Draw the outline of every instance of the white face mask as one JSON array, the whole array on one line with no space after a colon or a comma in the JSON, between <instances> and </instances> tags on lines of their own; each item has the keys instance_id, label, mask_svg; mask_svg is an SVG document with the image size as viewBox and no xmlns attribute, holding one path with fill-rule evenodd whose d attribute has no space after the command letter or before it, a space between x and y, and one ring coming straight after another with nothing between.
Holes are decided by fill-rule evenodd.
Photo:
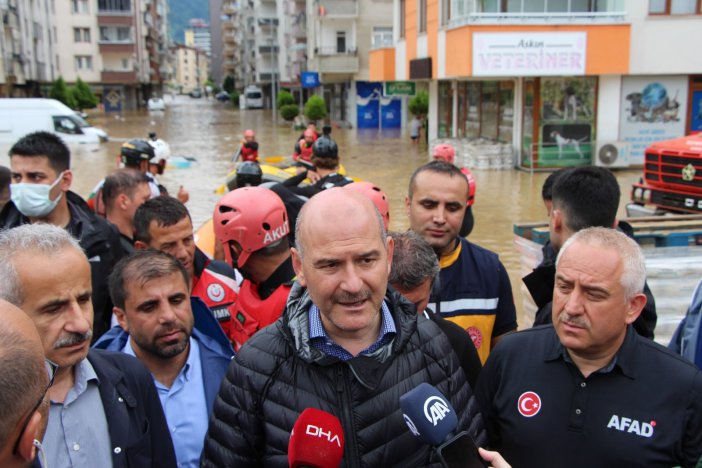
<instances>
[{"instance_id":1,"label":"white face mask","mask_svg":"<svg viewBox=\"0 0 702 468\"><path fill-rule=\"evenodd\" d=\"M11 184L10 187L12 201L18 210L25 216L33 218L44 218L54 210L63 195L61 192L55 200L50 200L50 192L62 179L64 172L59 174L55 182L50 185L42 184L23 183Z\"/></svg>"}]
</instances>

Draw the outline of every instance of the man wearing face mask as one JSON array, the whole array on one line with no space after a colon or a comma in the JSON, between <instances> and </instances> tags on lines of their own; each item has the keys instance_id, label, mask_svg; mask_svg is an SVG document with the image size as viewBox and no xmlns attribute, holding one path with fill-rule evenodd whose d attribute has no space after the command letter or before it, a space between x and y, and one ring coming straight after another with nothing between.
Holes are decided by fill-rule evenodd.
<instances>
[{"instance_id":1,"label":"man wearing face mask","mask_svg":"<svg viewBox=\"0 0 702 468\"><path fill-rule=\"evenodd\" d=\"M109 329L113 306L108 294L107 279L113 267L122 255L118 231L106 221L93 213L82 198L70 190L72 179L69 149L59 137L47 132L36 132L24 136L13 145L9 152L11 171L11 200L0 213L0 229L8 229L29 223L47 223L62 227L78 239L90 262L93 289L92 298L95 314L93 336L94 341Z\"/></svg>"}]
</instances>

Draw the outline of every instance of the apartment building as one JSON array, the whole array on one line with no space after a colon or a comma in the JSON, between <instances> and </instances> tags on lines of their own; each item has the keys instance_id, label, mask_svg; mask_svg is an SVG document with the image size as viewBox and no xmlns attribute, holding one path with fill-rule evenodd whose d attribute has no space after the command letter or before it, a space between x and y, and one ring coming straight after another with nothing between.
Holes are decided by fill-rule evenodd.
<instances>
[{"instance_id":1,"label":"apartment building","mask_svg":"<svg viewBox=\"0 0 702 468\"><path fill-rule=\"evenodd\" d=\"M0 0L3 23L3 33L0 37L0 47L2 54L0 81L2 96L37 96L46 95L51 82L61 76L70 84L80 78L91 86L107 110L118 111L142 106L152 95L161 95L165 69L162 64L167 60L167 0Z\"/></svg>"},{"instance_id":2,"label":"apartment building","mask_svg":"<svg viewBox=\"0 0 702 468\"><path fill-rule=\"evenodd\" d=\"M223 0L209 0L209 17L211 41L210 68L211 76L215 83L221 84L224 78L223 69L223 52L222 25L223 17L222 12Z\"/></svg>"},{"instance_id":3,"label":"apartment building","mask_svg":"<svg viewBox=\"0 0 702 468\"><path fill-rule=\"evenodd\" d=\"M199 90L204 92L204 87L209 75L209 60L205 51L199 48L178 44L173 49L175 60L175 87L178 93L189 93L195 90Z\"/></svg>"},{"instance_id":4,"label":"apartment building","mask_svg":"<svg viewBox=\"0 0 702 468\"><path fill-rule=\"evenodd\" d=\"M5 0L0 3L0 13L2 17L2 33L0 33L0 97L36 96L41 95L41 85L56 78L56 63L54 59L56 53L55 38L51 33L54 19L53 4L46 0Z\"/></svg>"},{"instance_id":5,"label":"apartment building","mask_svg":"<svg viewBox=\"0 0 702 468\"><path fill-rule=\"evenodd\" d=\"M394 0L394 46L371 51L371 80L378 81L409 80L430 91L429 136L431 141L446 140L455 144L468 164L476 161L470 151L492 151L497 146L507 147L512 165L528 169L551 168L595 163L609 168L643 164L643 150L652 141L680 136L693 131L702 131L702 58L695 48L702 38L702 6L698 0L614 0L593 2L584 0L526 0L500 1L456 0Z\"/></svg>"}]
</instances>

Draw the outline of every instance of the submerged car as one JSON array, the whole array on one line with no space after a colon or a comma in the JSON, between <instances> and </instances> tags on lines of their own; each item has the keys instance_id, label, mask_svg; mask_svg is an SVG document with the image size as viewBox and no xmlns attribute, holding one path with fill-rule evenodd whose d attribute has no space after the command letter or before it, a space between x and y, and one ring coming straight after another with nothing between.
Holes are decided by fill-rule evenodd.
<instances>
[{"instance_id":1,"label":"submerged car","mask_svg":"<svg viewBox=\"0 0 702 468\"><path fill-rule=\"evenodd\" d=\"M164 111L166 107L165 102L162 98L161 98L155 97L157 98L150 98L148 101L148 110L151 111Z\"/></svg>"},{"instance_id":2,"label":"submerged car","mask_svg":"<svg viewBox=\"0 0 702 468\"><path fill-rule=\"evenodd\" d=\"M215 97L218 101L223 102L227 102L231 99L230 94L226 91L221 91L215 95Z\"/></svg>"}]
</instances>

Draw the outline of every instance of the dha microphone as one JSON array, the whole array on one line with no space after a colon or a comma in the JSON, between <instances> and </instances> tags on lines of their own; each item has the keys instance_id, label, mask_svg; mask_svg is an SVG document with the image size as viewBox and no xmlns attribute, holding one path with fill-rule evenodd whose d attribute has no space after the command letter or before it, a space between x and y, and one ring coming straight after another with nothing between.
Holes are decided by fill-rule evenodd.
<instances>
[{"instance_id":1,"label":"dha microphone","mask_svg":"<svg viewBox=\"0 0 702 468\"><path fill-rule=\"evenodd\" d=\"M288 447L288 460L290 468L338 468L343 456L344 442L343 430L339 419L327 412L314 408L307 408L300 415L294 425Z\"/></svg>"},{"instance_id":2,"label":"dha microphone","mask_svg":"<svg viewBox=\"0 0 702 468\"><path fill-rule=\"evenodd\" d=\"M464 431L453 436L453 431L457 428L458 420L454 409L446 397L434 387L426 383L423 383L400 397L400 404L405 422L414 436L424 443L434 446L439 459L445 468L470 468L487 466L480 456L476 446L469 434Z\"/></svg>"}]
</instances>

